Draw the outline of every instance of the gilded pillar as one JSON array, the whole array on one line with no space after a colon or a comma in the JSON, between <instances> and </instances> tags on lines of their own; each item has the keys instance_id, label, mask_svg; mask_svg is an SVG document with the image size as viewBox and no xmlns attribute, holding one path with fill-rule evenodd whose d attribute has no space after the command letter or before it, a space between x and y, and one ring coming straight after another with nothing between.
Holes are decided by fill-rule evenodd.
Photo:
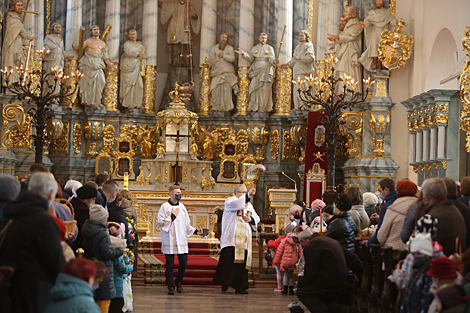
<instances>
[{"instance_id":1,"label":"gilded pillar","mask_svg":"<svg viewBox=\"0 0 470 313\"><path fill-rule=\"evenodd\" d=\"M155 113L155 95L156 85L157 69L157 65L146 65L146 73L143 79L144 87L143 104L146 109L146 113Z\"/></svg>"},{"instance_id":2,"label":"gilded pillar","mask_svg":"<svg viewBox=\"0 0 470 313\"><path fill-rule=\"evenodd\" d=\"M105 87L103 92L102 103L106 107L107 111L118 111L117 107L118 99L118 88L119 66L119 62L112 62L110 63L116 67L116 71L111 71L108 67L105 73L106 81Z\"/></svg>"},{"instance_id":3,"label":"gilded pillar","mask_svg":"<svg viewBox=\"0 0 470 313\"><path fill-rule=\"evenodd\" d=\"M282 116L289 116L290 108L292 100L291 93L292 95L292 70L289 68L284 69L279 67L278 66L276 74L277 79L276 80L275 99L274 106L273 115Z\"/></svg>"},{"instance_id":4,"label":"gilded pillar","mask_svg":"<svg viewBox=\"0 0 470 313\"><path fill-rule=\"evenodd\" d=\"M209 97L211 81L211 78L209 74L209 70L207 62L207 58L205 58L204 63L201 64L200 69L199 79L200 83L200 90L198 104L198 115L208 115L209 110L211 107L209 103Z\"/></svg>"},{"instance_id":5,"label":"gilded pillar","mask_svg":"<svg viewBox=\"0 0 470 313\"><path fill-rule=\"evenodd\" d=\"M248 76L248 71L249 67L247 66L239 66L238 69L238 83L239 91L237 97L237 108L236 115L246 115L247 105L248 107L249 95L249 90L250 80Z\"/></svg>"},{"instance_id":6,"label":"gilded pillar","mask_svg":"<svg viewBox=\"0 0 470 313\"><path fill-rule=\"evenodd\" d=\"M67 60L65 61L64 70L64 75L70 77L66 79L65 80L61 87L66 89L71 88L69 89L73 90L77 84L76 83L75 77L72 77L72 73L75 75L77 68L78 61L75 59L71 59L73 60ZM72 108L73 104L76 102L78 93L78 87L73 94L67 99L62 99L61 105L65 108Z\"/></svg>"},{"instance_id":7,"label":"gilded pillar","mask_svg":"<svg viewBox=\"0 0 470 313\"><path fill-rule=\"evenodd\" d=\"M142 40L143 44L146 48L146 53L147 57L146 62L146 73L143 80L144 86L143 104L146 109L146 113L155 113L155 94L156 88L157 66L157 44L158 22L158 0L146 0L144 3L144 13L142 28Z\"/></svg>"}]
</instances>

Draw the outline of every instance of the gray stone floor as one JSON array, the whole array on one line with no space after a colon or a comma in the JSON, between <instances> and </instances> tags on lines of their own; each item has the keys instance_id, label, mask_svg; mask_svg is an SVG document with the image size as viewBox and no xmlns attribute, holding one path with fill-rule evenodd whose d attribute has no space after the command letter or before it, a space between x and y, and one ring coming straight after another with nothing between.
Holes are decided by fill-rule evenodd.
<instances>
[{"instance_id":1,"label":"gray stone floor","mask_svg":"<svg viewBox=\"0 0 470 313\"><path fill-rule=\"evenodd\" d=\"M273 288L251 288L248 295L243 295L235 294L233 289L230 288L226 293L222 293L219 287L200 287L192 286L184 287L184 291L181 295L177 293L173 296L167 295L167 291L166 287L160 286L133 286L134 300L134 313L161 312L189 312L194 313L227 312L239 313L246 312L255 313L268 312L266 313L290 312L286 305L299 299L295 296L284 296L280 293L273 291Z\"/></svg>"}]
</instances>

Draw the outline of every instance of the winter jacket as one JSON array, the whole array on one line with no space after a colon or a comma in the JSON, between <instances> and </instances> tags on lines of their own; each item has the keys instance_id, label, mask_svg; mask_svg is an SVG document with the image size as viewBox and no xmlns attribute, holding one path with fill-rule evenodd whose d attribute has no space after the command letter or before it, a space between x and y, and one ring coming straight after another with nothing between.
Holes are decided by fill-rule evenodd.
<instances>
[{"instance_id":1,"label":"winter jacket","mask_svg":"<svg viewBox=\"0 0 470 313\"><path fill-rule=\"evenodd\" d=\"M339 241L342 246L346 249L353 252L355 251L354 245L355 239L358 233L356 226L350 215L348 211L346 211L339 215L335 215L330 221L327 228L326 236Z\"/></svg>"},{"instance_id":2,"label":"winter jacket","mask_svg":"<svg viewBox=\"0 0 470 313\"><path fill-rule=\"evenodd\" d=\"M462 246L462 251L463 251L470 247L470 208L469 206L464 204L459 201L458 201L456 196L447 196L448 200L450 200L453 205L457 208L462 215L463 216L466 227L466 247Z\"/></svg>"},{"instance_id":3,"label":"winter jacket","mask_svg":"<svg viewBox=\"0 0 470 313\"><path fill-rule=\"evenodd\" d=\"M83 224L84 224L86 220L90 218L89 213L89 207L82 199L76 198L72 198L71 203L74 207L75 219L77 221L78 233L77 239L72 243L72 248L75 252L78 248L84 248L82 247L83 237L82 232Z\"/></svg>"},{"instance_id":4,"label":"winter jacket","mask_svg":"<svg viewBox=\"0 0 470 313\"><path fill-rule=\"evenodd\" d=\"M93 291L87 282L81 279L71 275L63 273L60 273L54 286L51 291L51 296L52 300L48 303L47 307L44 313L99 313L101 312L94 300L93 295Z\"/></svg>"},{"instance_id":5,"label":"winter jacket","mask_svg":"<svg viewBox=\"0 0 470 313\"><path fill-rule=\"evenodd\" d=\"M385 197L383 205L381 207L379 218L377 226L377 229L373 236L369 239L368 243L371 244L379 244L379 242L377 238L378 232L383 222L384 217L387 209L397 198L397 191L395 190L391 192Z\"/></svg>"},{"instance_id":6,"label":"winter jacket","mask_svg":"<svg viewBox=\"0 0 470 313\"><path fill-rule=\"evenodd\" d=\"M366 212L363 205L353 205L349 213L354 222L355 222L357 230L360 231L370 226L370 221L369 217Z\"/></svg>"},{"instance_id":7,"label":"winter jacket","mask_svg":"<svg viewBox=\"0 0 470 313\"><path fill-rule=\"evenodd\" d=\"M4 223L1 230L9 220L13 220L8 229L0 253L0 265L13 265L16 269L11 280L10 293L12 312L43 312L50 298L50 291L58 275L62 270L65 263L61 245L61 235L57 223L48 213L48 204L45 198L23 189L17 199L7 205L4 211Z\"/></svg>"},{"instance_id":8,"label":"winter jacket","mask_svg":"<svg viewBox=\"0 0 470 313\"><path fill-rule=\"evenodd\" d=\"M267 245L268 248L272 248L276 249L274 251L273 260L275 259L277 252L277 250L281 242L281 240L285 238L285 236L281 236L274 240L270 240Z\"/></svg>"},{"instance_id":9,"label":"winter jacket","mask_svg":"<svg viewBox=\"0 0 470 313\"><path fill-rule=\"evenodd\" d=\"M411 204L406 214L402 230L400 235L403 243L406 244L409 240L414 230L416 222L415 221L415 217L418 206L418 203Z\"/></svg>"},{"instance_id":10,"label":"winter jacket","mask_svg":"<svg viewBox=\"0 0 470 313\"><path fill-rule=\"evenodd\" d=\"M107 198L104 192L101 188L98 188L97 191L97 196L95 200L95 204L97 204L101 205L106 208L107 204Z\"/></svg>"},{"instance_id":11,"label":"winter jacket","mask_svg":"<svg viewBox=\"0 0 470 313\"><path fill-rule=\"evenodd\" d=\"M120 257L124 252L122 248L112 249L109 234L107 228L103 223L93 220L86 220L82 228L83 240L83 248L85 252L85 257L90 259L94 257L105 263L109 271L108 279L102 282L96 292L96 300L109 300L115 297L115 289L113 279L113 266L114 260Z\"/></svg>"},{"instance_id":12,"label":"winter jacket","mask_svg":"<svg viewBox=\"0 0 470 313\"><path fill-rule=\"evenodd\" d=\"M405 218L408 210L411 205L416 202L416 197L412 196L399 197L391 206L389 206L386 213L381 227L377 237L381 245L393 247L393 249L401 250L405 250L405 245L401 239L401 232L403 228Z\"/></svg>"},{"instance_id":13,"label":"winter jacket","mask_svg":"<svg viewBox=\"0 0 470 313\"><path fill-rule=\"evenodd\" d=\"M123 281L126 276L133 271L133 266L130 264L125 265L127 264L125 263L130 261L128 256L126 252L125 257L124 256L124 255L119 257L119 258L114 261L114 282L116 293L115 297L113 298L123 298Z\"/></svg>"},{"instance_id":14,"label":"winter jacket","mask_svg":"<svg viewBox=\"0 0 470 313\"><path fill-rule=\"evenodd\" d=\"M432 284L432 278L425 273L430 269L431 259L428 257L415 257L412 269L412 275L405 292L402 304L400 309L400 313L416 313L427 312L430 305L435 296L431 293L430 288Z\"/></svg>"},{"instance_id":15,"label":"winter jacket","mask_svg":"<svg viewBox=\"0 0 470 313\"><path fill-rule=\"evenodd\" d=\"M273 260L273 264L279 266L281 271L286 271L287 268L294 268L296 263L298 262L302 254L302 247L299 243L295 243L290 235L286 235L286 238L282 240L277 250L276 256Z\"/></svg>"},{"instance_id":16,"label":"winter jacket","mask_svg":"<svg viewBox=\"0 0 470 313\"><path fill-rule=\"evenodd\" d=\"M123 223L125 226L125 237L127 244L132 244L133 241L131 236L129 236L128 223L126 218L124 215L123 208L114 204L110 203L107 206L109 214L108 221L110 222Z\"/></svg>"},{"instance_id":17,"label":"winter jacket","mask_svg":"<svg viewBox=\"0 0 470 313\"><path fill-rule=\"evenodd\" d=\"M432 208L426 213L438 219L438 229L435 238L443 247L443 251L446 256L449 256L455 253L455 246L456 238L459 237L462 246L462 252L466 246L466 227L464 219L462 215L454 205L449 201L446 201L435 204Z\"/></svg>"}]
</instances>

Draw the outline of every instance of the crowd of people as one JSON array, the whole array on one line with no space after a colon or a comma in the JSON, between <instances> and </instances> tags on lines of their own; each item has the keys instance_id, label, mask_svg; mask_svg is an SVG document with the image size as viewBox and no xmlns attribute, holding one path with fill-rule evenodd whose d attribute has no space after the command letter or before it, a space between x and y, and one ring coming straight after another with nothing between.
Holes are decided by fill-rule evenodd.
<instances>
[{"instance_id":1,"label":"crowd of people","mask_svg":"<svg viewBox=\"0 0 470 313\"><path fill-rule=\"evenodd\" d=\"M3 312L122 312L130 304L124 302L128 297L123 291L124 286L130 283L130 274L133 270L133 262L132 251L134 234L130 220L135 218L135 212L131 206L132 196L130 192L119 189L118 184L106 175L97 175L94 181L87 182L83 185L80 181L57 179L42 164L34 164L30 167L27 178L19 179L9 175L0 175L0 267L0 306Z\"/></svg>"},{"instance_id":2,"label":"crowd of people","mask_svg":"<svg viewBox=\"0 0 470 313\"><path fill-rule=\"evenodd\" d=\"M396 182L387 177L379 181L377 194L369 192L362 194L358 187L349 187L344 194L338 196L333 206L327 206L319 199L313 201L310 208L298 200L290 209L289 216L291 223L285 227L286 235L268 243L268 247L276 249L273 263L278 271L278 286L275 290L287 295L294 294L294 281L292 275L296 265L298 270L297 297L312 312L347 312L352 306L356 290L356 280L363 272L362 262L355 253L355 238L361 236L367 245L378 244L398 250L408 250L408 256L399 263L389 279L405 292L399 312L448 312L468 312L470 289L470 249L466 250L470 244L468 237L470 224L470 176L457 183L451 178L431 178L425 180L420 188L407 178ZM327 224L319 227L319 223ZM320 229L326 229L325 234Z\"/></svg>"}]
</instances>

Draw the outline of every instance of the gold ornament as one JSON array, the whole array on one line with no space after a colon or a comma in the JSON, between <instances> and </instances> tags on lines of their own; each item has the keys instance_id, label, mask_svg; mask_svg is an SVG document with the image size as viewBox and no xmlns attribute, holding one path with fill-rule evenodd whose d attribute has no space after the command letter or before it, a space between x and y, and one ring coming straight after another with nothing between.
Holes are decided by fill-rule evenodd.
<instances>
[{"instance_id":1,"label":"gold ornament","mask_svg":"<svg viewBox=\"0 0 470 313\"><path fill-rule=\"evenodd\" d=\"M110 70L112 69L107 68L105 72L106 81L103 93L103 99L102 101L104 106L106 106L107 111L118 111L117 106L118 100L118 96L117 92L118 90L119 66L119 62L111 62L112 66L116 67L115 71Z\"/></svg>"},{"instance_id":2,"label":"gold ornament","mask_svg":"<svg viewBox=\"0 0 470 313\"><path fill-rule=\"evenodd\" d=\"M391 71L396 70L400 68L405 66L407 61L410 57L412 51L413 37L408 35L403 35L402 28L408 26L404 19L400 18L397 23L395 30L392 32L388 30L384 30L382 33L381 39L378 46L378 57L384 66Z\"/></svg>"},{"instance_id":3,"label":"gold ornament","mask_svg":"<svg viewBox=\"0 0 470 313\"><path fill-rule=\"evenodd\" d=\"M279 153L279 130L277 129L273 129L275 130L271 130L271 134L270 138L271 138L270 148L271 152L271 156L273 160L276 160Z\"/></svg>"},{"instance_id":4,"label":"gold ornament","mask_svg":"<svg viewBox=\"0 0 470 313\"><path fill-rule=\"evenodd\" d=\"M143 104L146 109L146 113L155 113L155 95L156 85L157 69L157 65L146 65L146 74L143 79L144 87Z\"/></svg>"},{"instance_id":5,"label":"gold ornament","mask_svg":"<svg viewBox=\"0 0 470 313\"><path fill-rule=\"evenodd\" d=\"M81 144L82 129L81 124L77 123L74 124L73 137L73 146L75 154L80 154Z\"/></svg>"},{"instance_id":6,"label":"gold ornament","mask_svg":"<svg viewBox=\"0 0 470 313\"><path fill-rule=\"evenodd\" d=\"M248 103L249 91L250 79L248 75L248 73L249 67L238 67L238 86L239 90L237 96L237 110L236 114L239 115L246 115L246 112Z\"/></svg>"}]
</instances>

